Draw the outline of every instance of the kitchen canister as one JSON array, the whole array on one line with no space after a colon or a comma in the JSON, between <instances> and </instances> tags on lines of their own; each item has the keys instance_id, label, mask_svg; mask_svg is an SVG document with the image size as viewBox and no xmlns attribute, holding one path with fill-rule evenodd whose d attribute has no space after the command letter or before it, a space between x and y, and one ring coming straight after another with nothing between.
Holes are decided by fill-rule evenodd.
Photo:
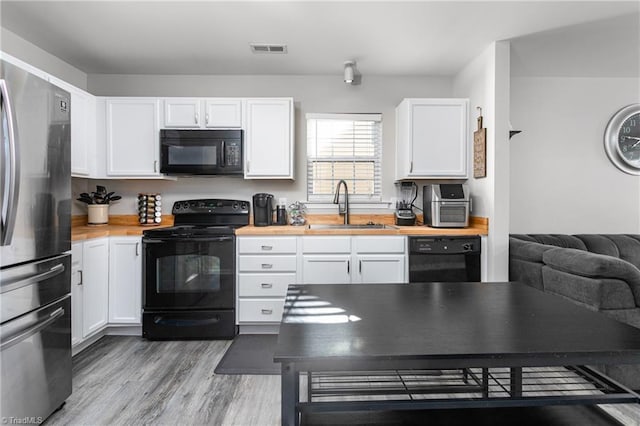
<instances>
[{"instance_id":1,"label":"kitchen canister","mask_svg":"<svg viewBox=\"0 0 640 426\"><path fill-rule=\"evenodd\" d=\"M162 198L161 194L153 193L155 194L150 194L140 193L138 196L138 213L139 223L142 225L159 225L162 221Z\"/></svg>"}]
</instances>

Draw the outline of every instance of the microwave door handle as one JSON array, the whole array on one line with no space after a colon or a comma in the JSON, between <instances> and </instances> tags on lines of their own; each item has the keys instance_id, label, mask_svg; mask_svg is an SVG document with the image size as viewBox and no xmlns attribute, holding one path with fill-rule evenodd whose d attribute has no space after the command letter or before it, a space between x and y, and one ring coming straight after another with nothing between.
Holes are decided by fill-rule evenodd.
<instances>
[{"instance_id":1,"label":"microwave door handle","mask_svg":"<svg viewBox=\"0 0 640 426\"><path fill-rule=\"evenodd\" d=\"M15 226L16 213L20 186L19 151L15 120L8 91L8 87L5 80L1 78L0 83L0 98L1 120L6 123L8 134L3 136L3 145L6 144L3 148L3 153L8 153L8 158L4 158L4 179L5 183L2 196L1 216L2 234L0 240L0 246L9 246L11 242Z\"/></svg>"},{"instance_id":2,"label":"microwave door handle","mask_svg":"<svg viewBox=\"0 0 640 426\"><path fill-rule=\"evenodd\" d=\"M221 143L221 167L225 167L226 163L226 145L224 139Z\"/></svg>"}]
</instances>

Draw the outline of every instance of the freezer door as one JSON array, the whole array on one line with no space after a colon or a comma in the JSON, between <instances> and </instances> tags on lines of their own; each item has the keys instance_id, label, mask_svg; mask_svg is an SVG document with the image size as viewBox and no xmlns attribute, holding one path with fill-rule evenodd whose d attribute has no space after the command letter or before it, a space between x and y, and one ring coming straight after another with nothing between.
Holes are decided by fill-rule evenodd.
<instances>
[{"instance_id":1,"label":"freezer door","mask_svg":"<svg viewBox=\"0 0 640 426\"><path fill-rule=\"evenodd\" d=\"M0 324L10 320L56 300L70 293L71 261L71 254L65 254L60 256L3 269L0 275Z\"/></svg>"},{"instance_id":2,"label":"freezer door","mask_svg":"<svg viewBox=\"0 0 640 426\"><path fill-rule=\"evenodd\" d=\"M70 98L68 93L29 73L4 61L0 61L0 85L1 90L0 108L1 126L0 135L2 146L0 153L1 158L0 209L2 214L0 256L1 267L48 257L70 250L71 188L70 165Z\"/></svg>"},{"instance_id":3,"label":"freezer door","mask_svg":"<svg viewBox=\"0 0 640 426\"><path fill-rule=\"evenodd\" d=\"M0 379L2 383L0 402L0 411L4 419L14 419L29 423L39 424L62 404L71 393L72 385L71 328L70 294L62 299L16 319L2 324L0 328Z\"/></svg>"}]
</instances>

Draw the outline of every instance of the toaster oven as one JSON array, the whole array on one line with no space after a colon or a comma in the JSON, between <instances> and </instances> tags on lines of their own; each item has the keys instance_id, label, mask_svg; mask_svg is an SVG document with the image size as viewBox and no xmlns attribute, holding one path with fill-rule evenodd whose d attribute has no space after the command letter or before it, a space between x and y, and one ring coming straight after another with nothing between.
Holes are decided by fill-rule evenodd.
<instances>
[{"instance_id":1,"label":"toaster oven","mask_svg":"<svg viewBox=\"0 0 640 426\"><path fill-rule=\"evenodd\" d=\"M423 187L423 202L424 224L431 227L467 227L469 224L470 202L470 196L467 184L430 184Z\"/></svg>"}]
</instances>

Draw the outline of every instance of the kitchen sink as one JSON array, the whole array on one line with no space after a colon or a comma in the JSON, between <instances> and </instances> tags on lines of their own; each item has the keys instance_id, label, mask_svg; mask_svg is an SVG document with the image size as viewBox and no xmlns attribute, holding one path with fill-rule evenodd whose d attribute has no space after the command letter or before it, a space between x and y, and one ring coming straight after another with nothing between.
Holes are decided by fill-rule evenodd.
<instances>
[{"instance_id":1,"label":"kitchen sink","mask_svg":"<svg viewBox=\"0 0 640 426\"><path fill-rule=\"evenodd\" d=\"M342 229L346 230L357 229L397 229L396 227L391 225L379 224L372 223L370 224L311 224L307 226L311 230L338 230Z\"/></svg>"}]
</instances>

